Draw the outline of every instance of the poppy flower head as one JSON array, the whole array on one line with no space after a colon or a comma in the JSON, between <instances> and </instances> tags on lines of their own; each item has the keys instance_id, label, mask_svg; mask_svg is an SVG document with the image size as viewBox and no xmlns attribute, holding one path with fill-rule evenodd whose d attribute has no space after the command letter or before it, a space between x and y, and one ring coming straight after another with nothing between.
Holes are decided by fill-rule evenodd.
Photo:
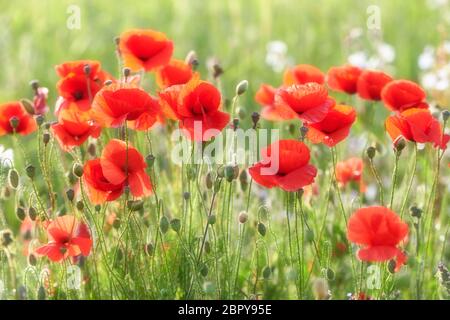
<instances>
[{"instance_id":1,"label":"poppy flower head","mask_svg":"<svg viewBox=\"0 0 450 320\"><path fill-rule=\"evenodd\" d=\"M143 90L133 85L121 83L123 84L112 84L103 88L95 97L92 106L92 114L94 119L103 127L118 127L123 125L125 121L132 121L130 126L138 130L145 130L149 128L155 123L160 112L158 101Z\"/></svg>"},{"instance_id":2,"label":"poppy flower head","mask_svg":"<svg viewBox=\"0 0 450 320\"><path fill-rule=\"evenodd\" d=\"M219 91L215 86L208 82L200 80L196 74L189 82L181 86L176 86L172 89L163 93L160 97L164 100L165 109L179 120L180 127L189 139L197 141L207 141L220 132L229 122L230 115L220 110L221 106L221 96Z\"/></svg>"},{"instance_id":3,"label":"poppy flower head","mask_svg":"<svg viewBox=\"0 0 450 320\"><path fill-rule=\"evenodd\" d=\"M0 136L4 135L9 134L17 133L21 135L27 135L33 132L37 129L37 126L34 118L28 113L20 102L15 101L13 102L8 102L0 105Z\"/></svg>"},{"instance_id":4,"label":"poppy flower head","mask_svg":"<svg viewBox=\"0 0 450 320\"><path fill-rule=\"evenodd\" d=\"M267 188L277 187L287 191L297 191L302 188L313 183L318 170L313 166L309 164L310 154L308 147L302 142L294 140L279 140L262 150L262 160L249 168L249 172L253 179L259 184Z\"/></svg>"},{"instance_id":5,"label":"poppy flower head","mask_svg":"<svg viewBox=\"0 0 450 320\"><path fill-rule=\"evenodd\" d=\"M364 167L362 158L353 157L343 161L337 163L335 168L336 172L336 179L340 187L342 187L348 184L348 183L355 182L359 183L361 192L365 192L365 185L362 179L363 167Z\"/></svg>"},{"instance_id":6,"label":"poppy flower head","mask_svg":"<svg viewBox=\"0 0 450 320\"><path fill-rule=\"evenodd\" d=\"M295 84L305 84L310 82L314 82L320 84L324 84L325 80L325 76L320 69L314 66L306 64L300 64L292 68L286 70L283 76L283 82L284 86L289 86Z\"/></svg>"},{"instance_id":7,"label":"poppy flower head","mask_svg":"<svg viewBox=\"0 0 450 320\"><path fill-rule=\"evenodd\" d=\"M167 38L165 34L154 30L132 29L121 34L120 39L119 48L124 62L124 66L129 68L133 71L136 72L143 69L146 71L151 71L161 66L168 64L173 52L173 42Z\"/></svg>"},{"instance_id":8,"label":"poppy flower head","mask_svg":"<svg viewBox=\"0 0 450 320\"><path fill-rule=\"evenodd\" d=\"M349 219L348 226L347 236L350 241L362 247L358 252L358 257L364 261L378 262L387 261L396 258L396 272L406 261L406 256L398 247L401 242L406 240L408 233L408 225L402 221L399 216L389 209L381 206L374 206L372 207L362 208L356 211Z\"/></svg>"},{"instance_id":9,"label":"poppy flower head","mask_svg":"<svg viewBox=\"0 0 450 320\"><path fill-rule=\"evenodd\" d=\"M352 125L356 119L356 112L352 107L344 105L336 105L331 108L323 120L319 122L305 125L308 127L307 138L314 143L323 143L328 146L332 147L347 137L350 131Z\"/></svg>"},{"instance_id":10,"label":"poppy flower head","mask_svg":"<svg viewBox=\"0 0 450 320\"><path fill-rule=\"evenodd\" d=\"M191 66L183 61L179 60L173 59L168 64L161 67L156 70L156 82L158 86L162 89L175 85L185 84L190 80L194 73Z\"/></svg>"},{"instance_id":11,"label":"poppy flower head","mask_svg":"<svg viewBox=\"0 0 450 320\"><path fill-rule=\"evenodd\" d=\"M91 202L94 204L101 204L107 201L111 201L115 200L120 197L123 192L124 187L125 183L113 184L107 180L103 173L100 159L94 159L86 162L84 166L83 174L82 178L84 182L87 187L87 193Z\"/></svg>"},{"instance_id":12,"label":"poppy flower head","mask_svg":"<svg viewBox=\"0 0 450 320\"><path fill-rule=\"evenodd\" d=\"M75 146L81 146L89 137L98 138L101 132L101 128L90 120L90 116L89 112L82 112L72 109L65 109L58 115L58 122L52 125L51 129L55 137L63 150L68 151Z\"/></svg>"},{"instance_id":13,"label":"poppy flower head","mask_svg":"<svg viewBox=\"0 0 450 320\"><path fill-rule=\"evenodd\" d=\"M411 81L407 80L394 80L389 83L385 86L381 92L381 96L382 100L385 105L389 110L402 112L403 111L412 108L420 108L427 109L429 105L425 102L426 96L425 91L417 84Z\"/></svg>"},{"instance_id":14,"label":"poppy flower head","mask_svg":"<svg viewBox=\"0 0 450 320\"><path fill-rule=\"evenodd\" d=\"M131 193L136 197L140 197L149 196L152 192L152 185L149 177L145 171L146 167L146 164L143 157L138 150L123 141L115 139L113 139L108 142L103 151L100 159L100 163L103 175L110 184L117 185L125 184L129 186Z\"/></svg>"},{"instance_id":15,"label":"poppy flower head","mask_svg":"<svg viewBox=\"0 0 450 320\"><path fill-rule=\"evenodd\" d=\"M60 262L69 257L76 257L80 255L87 256L89 255L92 245L92 241L87 227L83 222L79 222L73 215L66 215L64 216L58 217L47 226L48 243L47 244L36 249L36 254L47 256L51 261Z\"/></svg>"},{"instance_id":16,"label":"poppy flower head","mask_svg":"<svg viewBox=\"0 0 450 320\"><path fill-rule=\"evenodd\" d=\"M271 121L280 121L294 119L296 118L296 114L287 106L283 105L275 105L275 97L277 89L267 84L262 84L258 90L255 95L255 101L262 106L261 115L265 119Z\"/></svg>"},{"instance_id":17,"label":"poppy flower head","mask_svg":"<svg viewBox=\"0 0 450 320\"><path fill-rule=\"evenodd\" d=\"M330 108L331 108L335 105L335 101L328 96L328 91L324 86L313 82L302 85L293 85L286 88L281 88L276 92L275 101L276 108L284 108L284 110L288 110L298 118L309 123L315 123L324 119Z\"/></svg>"},{"instance_id":18,"label":"poppy flower head","mask_svg":"<svg viewBox=\"0 0 450 320\"><path fill-rule=\"evenodd\" d=\"M381 92L385 85L392 81L392 77L381 71L371 70L364 70L360 75L357 82L357 90L358 94L362 99L376 101L381 100Z\"/></svg>"},{"instance_id":19,"label":"poppy flower head","mask_svg":"<svg viewBox=\"0 0 450 320\"><path fill-rule=\"evenodd\" d=\"M401 136L407 140L420 143L433 143L434 147L438 147L445 150L448 139L448 135L443 134L441 125L438 120L433 117L428 109L418 108L411 108L413 109L408 109L398 114L388 117L385 124L386 130L394 142Z\"/></svg>"},{"instance_id":20,"label":"poppy flower head","mask_svg":"<svg viewBox=\"0 0 450 320\"><path fill-rule=\"evenodd\" d=\"M330 68L327 74L327 82L329 87L333 90L350 94L355 94L357 91L357 82L360 75L362 71L361 69L355 66L349 65L345 65L341 66L338 66Z\"/></svg>"}]
</instances>

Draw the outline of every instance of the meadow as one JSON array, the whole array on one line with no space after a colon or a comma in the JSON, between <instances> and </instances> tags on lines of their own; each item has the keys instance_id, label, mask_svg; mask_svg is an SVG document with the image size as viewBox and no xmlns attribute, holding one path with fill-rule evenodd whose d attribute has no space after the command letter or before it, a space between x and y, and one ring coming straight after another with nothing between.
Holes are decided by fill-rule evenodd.
<instances>
[{"instance_id":1,"label":"meadow","mask_svg":"<svg viewBox=\"0 0 450 320\"><path fill-rule=\"evenodd\" d=\"M450 2L443 0L425 1L294 1L290 0L246 1L135 1L131 4L113 1L17 1L0 3L0 236L0 299L270 299L372 299L448 299L450 295L450 232L448 125L450 96ZM221 157L222 141L237 147L224 162ZM268 161L277 163L276 173L263 174ZM202 137L205 129L214 129L210 136ZM197 138L196 122L204 127Z\"/></svg>"}]
</instances>

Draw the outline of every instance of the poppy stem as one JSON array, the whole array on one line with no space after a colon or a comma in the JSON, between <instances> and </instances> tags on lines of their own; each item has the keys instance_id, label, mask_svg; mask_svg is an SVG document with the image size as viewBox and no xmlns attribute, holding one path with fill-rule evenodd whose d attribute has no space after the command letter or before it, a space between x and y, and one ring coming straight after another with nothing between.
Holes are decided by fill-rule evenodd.
<instances>
[{"instance_id":1,"label":"poppy stem","mask_svg":"<svg viewBox=\"0 0 450 320\"><path fill-rule=\"evenodd\" d=\"M378 187L379 191L380 203L381 206L384 206L384 190L382 182L378 172L375 166L372 158L369 158L369 162L371 170L376 180Z\"/></svg>"},{"instance_id":2,"label":"poppy stem","mask_svg":"<svg viewBox=\"0 0 450 320\"><path fill-rule=\"evenodd\" d=\"M400 211L400 217L403 218L403 215L406 205L412 186L415 177L417 165L417 156L418 150L417 145L418 144L414 143L414 154L413 167L412 171L408 185L405 196L404 197Z\"/></svg>"},{"instance_id":3,"label":"poppy stem","mask_svg":"<svg viewBox=\"0 0 450 320\"><path fill-rule=\"evenodd\" d=\"M398 163L399 161L400 155L401 153L400 152L396 150L395 153L395 161L394 170L392 176L392 183L389 206L390 209L393 209L393 204L395 191L397 184Z\"/></svg>"}]
</instances>

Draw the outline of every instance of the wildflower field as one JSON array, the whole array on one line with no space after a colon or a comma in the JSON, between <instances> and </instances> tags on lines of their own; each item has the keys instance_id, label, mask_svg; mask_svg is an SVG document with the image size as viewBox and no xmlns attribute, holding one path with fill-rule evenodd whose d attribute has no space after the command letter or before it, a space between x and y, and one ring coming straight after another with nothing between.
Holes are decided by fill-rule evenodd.
<instances>
[{"instance_id":1,"label":"wildflower field","mask_svg":"<svg viewBox=\"0 0 450 320\"><path fill-rule=\"evenodd\" d=\"M0 300L130 299L203 300L448 300L450 296L450 157L448 153L450 105L450 0L395 1L295 0L201 1L90 1L22 0L0 2L0 270Z\"/></svg>"}]
</instances>

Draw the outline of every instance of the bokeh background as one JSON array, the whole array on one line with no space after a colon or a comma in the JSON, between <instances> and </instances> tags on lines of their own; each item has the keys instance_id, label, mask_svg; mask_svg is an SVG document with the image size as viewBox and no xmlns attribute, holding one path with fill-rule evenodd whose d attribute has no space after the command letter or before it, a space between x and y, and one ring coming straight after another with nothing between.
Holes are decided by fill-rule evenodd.
<instances>
[{"instance_id":1,"label":"bokeh background","mask_svg":"<svg viewBox=\"0 0 450 320\"><path fill-rule=\"evenodd\" d=\"M345 63L352 53L364 50L369 56L378 51L389 56L392 73L397 77L415 79L419 78L418 58L426 46L436 46L445 36L450 4L445 0L417 0L413 1L391 0L352 1L348 0L321 0L309 1L287 0L206 1L196 0L132 1L90 0L21 0L11 1L1 0L0 5L0 101L4 102L30 95L29 80L37 79L50 89L50 101L54 101L56 77L53 66L64 61L86 58L100 60L104 68L113 73L118 72L114 49L113 38L128 28L137 27L159 29L175 41L175 57L184 58L187 52L193 49L197 51L204 70L208 58L212 56L219 58L225 70L224 90L234 90L234 85L243 78L249 79L251 93L255 92L262 81L278 85L282 77L267 64L268 44L276 40L282 41L271 50L284 51L285 64L308 63L316 65L325 71L332 65ZM381 32L367 29L368 8L374 5L379 7L381 16ZM66 27L70 5L79 6L81 14L81 28L71 30ZM247 97L251 109L254 104L250 93ZM380 44L390 45L382 48Z\"/></svg>"}]
</instances>

